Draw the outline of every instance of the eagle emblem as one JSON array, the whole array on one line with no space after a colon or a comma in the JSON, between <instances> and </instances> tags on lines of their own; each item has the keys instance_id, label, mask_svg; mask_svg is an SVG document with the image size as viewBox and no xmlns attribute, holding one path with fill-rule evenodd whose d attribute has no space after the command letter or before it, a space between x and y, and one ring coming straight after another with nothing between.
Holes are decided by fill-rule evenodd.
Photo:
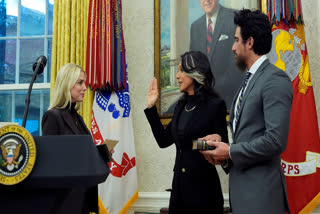
<instances>
[{"instance_id":1,"label":"eagle emblem","mask_svg":"<svg viewBox=\"0 0 320 214\"><path fill-rule=\"evenodd\" d=\"M5 167L10 171L12 171L14 168L18 168L20 163L24 156L20 155L20 150L22 145L16 140L11 138L11 139L6 140L1 146L1 149L2 155L5 161L6 162L2 163L2 166Z\"/></svg>"},{"instance_id":2,"label":"eagle emblem","mask_svg":"<svg viewBox=\"0 0 320 214\"><path fill-rule=\"evenodd\" d=\"M31 134L23 127L14 124L14 125L9 124L5 126L0 127L0 184L7 185L14 185L19 183L29 176L35 164L36 156L36 145L34 140Z\"/></svg>"}]
</instances>

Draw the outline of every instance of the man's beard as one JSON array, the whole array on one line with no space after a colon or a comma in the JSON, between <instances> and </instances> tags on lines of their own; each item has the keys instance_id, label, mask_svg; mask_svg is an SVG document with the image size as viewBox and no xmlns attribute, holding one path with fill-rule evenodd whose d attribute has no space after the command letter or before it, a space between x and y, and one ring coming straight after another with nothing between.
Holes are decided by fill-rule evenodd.
<instances>
[{"instance_id":1,"label":"man's beard","mask_svg":"<svg viewBox=\"0 0 320 214\"><path fill-rule=\"evenodd\" d=\"M245 59L241 56L240 55L236 57L236 64L238 68L242 71L245 71L246 67L247 67L245 61Z\"/></svg>"}]
</instances>

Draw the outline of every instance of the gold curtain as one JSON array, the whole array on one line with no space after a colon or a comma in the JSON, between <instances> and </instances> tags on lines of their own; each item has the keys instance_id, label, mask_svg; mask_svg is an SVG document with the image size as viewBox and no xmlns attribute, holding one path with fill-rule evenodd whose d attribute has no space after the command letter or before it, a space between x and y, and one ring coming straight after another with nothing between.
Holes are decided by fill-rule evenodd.
<instances>
[{"instance_id":1,"label":"gold curtain","mask_svg":"<svg viewBox=\"0 0 320 214\"><path fill-rule=\"evenodd\" d=\"M261 0L261 4L260 2L261 6L261 12L265 14L267 14L267 0Z\"/></svg>"},{"instance_id":2,"label":"gold curtain","mask_svg":"<svg viewBox=\"0 0 320 214\"><path fill-rule=\"evenodd\" d=\"M86 49L88 18L88 12L89 0L54 0L53 29L52 54L51 60L52 62L51 69L51 87L50 98L54 88L56 76L59 69L66 63L75 63L79 65L85 70L86 64ZM91 128L91 123L92 107L94 95L94 91L88 88L86 92L80 113L89 129ZM99 205L100 213L105 209L99 197Z\"/></svg>"},{"instance_id":3,"label":"gold curtain","mask_svg":"<svg viewBox=\"0 0 320 214\"><path fill-rule=\"evenodd\" d=\"M54 3L53 33L51 67L51 89L50 98L54 88L56 76L59 69L66 63L75 63L79 65L84 69L86 68L86 54L88 19L88 14L89 0L55 0ZM88 88L85 95L80 112L88 128L91 129L91 123L92 107L94 95L94 91ZM99 196L99 213L107 213L101 200Z\"/></svg>"},{"instance_id":4,"label":"gold curtain","mask_svg":"<svg viewBox=\"0 0 320 214\"><path fill-rule=\"evenodd\" d=\"M75 63L79 65L85 70L86 64L86 48L87 34L88 12L89 0L55 0L54 3L53 33L51 67L51 91L50 95L51 97L54 88L56 76L59 69L66 63ZM89 130L91 126L92 102L93 103L94 92L88 88L86 92L84 100L80 112Z\"/></svg>"}]
</instances>

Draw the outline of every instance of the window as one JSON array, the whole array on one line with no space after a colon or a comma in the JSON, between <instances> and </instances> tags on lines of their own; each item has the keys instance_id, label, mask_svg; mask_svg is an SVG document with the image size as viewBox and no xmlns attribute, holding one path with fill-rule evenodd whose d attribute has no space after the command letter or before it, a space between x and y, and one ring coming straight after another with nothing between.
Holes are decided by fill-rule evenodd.
<instances>
[{"instance_id":1,"label":"window","mask_svg":"<svg viewBox=\"0 0 320 214\"><path fill-rule=\"evenodd\" d=\"M26 129L34 136L41 136L41 119L43 114L47 109L49 105L51 56L53 16L53 8L54 0L0 0L0 122L16 122L22 125L25 106L25 101L30 82L33 74L32 66L38 56L43 55L47 57L47 64L43 73L38 76L33 86L26 125Z\"/></svg>"}]
</instances>

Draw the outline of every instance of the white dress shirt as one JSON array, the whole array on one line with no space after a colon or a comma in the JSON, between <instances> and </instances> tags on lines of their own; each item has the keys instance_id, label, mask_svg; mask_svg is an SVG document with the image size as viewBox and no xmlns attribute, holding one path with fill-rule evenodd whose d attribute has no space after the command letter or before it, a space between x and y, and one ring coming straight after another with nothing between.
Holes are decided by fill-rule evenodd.
<instances>
[{"instance_id":1,"label":"white dress shirt","mask_svg":"<svg viewBox=\"0 0 320 214\"><path fill-rule=\"evenodd\" d=\"M213 33L214 31L214 30L217 18L218 13L220 8L219 5L218 6L217 10L216 10L211 18L210 18L212 22L211 24L212 30ZM207 15L206 18L206 31L208 27L208 21L209 17Z\"/></svg>"},{"instance_id":2,"label":"white dress shirt","mask_svg":"<svg viewBox=\"0 0 320 214\"><path fill-rule=\"evenodd\" d=\"M251 74L249 78L246 86L243 93L244 94L248 85L249 85L250 81L256 72L263 62L267 59L266 55L263 55L259 58L258 58L247 72L251 73ZM239 93L236 101L234 107L235 105L234 111L234 115L236 115L236 109L237 109L236 107L239 101L240 93ZM233 131L235 131L236 127L236 120L234 119L236 119L234 116L232 124L233 128Z\"/></svg>"}]
</instances>

